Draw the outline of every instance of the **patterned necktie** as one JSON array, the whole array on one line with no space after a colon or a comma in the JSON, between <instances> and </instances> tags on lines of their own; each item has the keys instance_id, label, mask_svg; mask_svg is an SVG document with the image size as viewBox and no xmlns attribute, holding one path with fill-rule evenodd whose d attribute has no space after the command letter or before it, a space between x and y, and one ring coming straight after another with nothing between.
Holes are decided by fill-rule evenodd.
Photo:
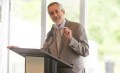
<instances>
[{"instance_id":1,"label":"patterned necktie","mask_svg":"<svg viewBox=\"0 0 120 73\"><path fill-rule=\"evenodd\" d=\"M57 29L56 30L56 44L58 52L59 52L60 48L61 37L61 33L59 28Z\"/></svg>"}]
</instances>

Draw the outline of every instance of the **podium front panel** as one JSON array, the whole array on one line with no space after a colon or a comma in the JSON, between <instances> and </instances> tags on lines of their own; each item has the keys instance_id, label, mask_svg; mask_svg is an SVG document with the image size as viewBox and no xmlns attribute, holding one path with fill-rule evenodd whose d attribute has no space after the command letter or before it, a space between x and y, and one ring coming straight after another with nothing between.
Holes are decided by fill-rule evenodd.
<instances>
[{"instance_id":1,"label":"podium front panel","mask_svg":"<svg viewBox=\"0 0 120 73\"><path fill-rule=\"evenodd\" d=\"M44 57L36 57L30 56L26 56L25 65L26 70L25 73L44 73Z\"/></svg>"}]
</instances>

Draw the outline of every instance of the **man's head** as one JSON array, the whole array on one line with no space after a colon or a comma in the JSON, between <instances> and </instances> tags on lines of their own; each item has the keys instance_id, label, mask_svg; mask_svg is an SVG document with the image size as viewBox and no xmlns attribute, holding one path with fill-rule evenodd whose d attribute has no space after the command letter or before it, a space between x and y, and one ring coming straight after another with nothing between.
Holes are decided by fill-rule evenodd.
<instances>
[{"instance_id":1,"label":"man's head","mask_svg":"<svg viewBox=\"0 0 120 73\"><path fill-rule=\"evenodd\" d=\"M62 21L63 23L64 17L65 12L61 4L57 2L53 2L49 4L48 7L48 12L51 18L55 24L57 24L58 27L60 23L61 25Z\"/></svg>"}]
</instances>

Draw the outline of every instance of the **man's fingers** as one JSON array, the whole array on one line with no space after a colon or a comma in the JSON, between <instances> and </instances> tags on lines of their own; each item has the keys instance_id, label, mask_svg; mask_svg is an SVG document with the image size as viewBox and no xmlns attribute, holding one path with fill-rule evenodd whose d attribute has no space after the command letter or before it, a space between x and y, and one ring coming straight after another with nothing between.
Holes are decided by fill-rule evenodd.
<instances>
[{"instance_id":1,"label":"man's fingers","mask_svg":"<svg viewBox=\"0 0 120 73\"><path fill-rule=\"evenodd\" d=\"M7 48L20 48L17 46L7 46Z\"/></svg>"},{"instance_id":2,"label":"man's fingers","mask_svg":"<svg viewBox=\"0 0 120 73\"><path fill-rule=\"evenodd\" d=\"M69 34L70 30L68 29L70 28L64 27L64 32L67 34Z\"/></svg>"}]
</instances>

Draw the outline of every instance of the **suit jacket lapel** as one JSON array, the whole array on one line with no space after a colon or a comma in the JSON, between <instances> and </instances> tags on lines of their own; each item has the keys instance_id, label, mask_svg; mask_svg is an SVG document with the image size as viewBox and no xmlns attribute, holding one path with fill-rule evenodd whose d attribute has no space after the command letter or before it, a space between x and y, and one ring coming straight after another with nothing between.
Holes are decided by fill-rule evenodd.
<instances>
[{"instance_id":1,"label":"suit jacket lapel","mask_svg":"<svg viewBox=\"0 0 120 73\"><path fill-rule=\"evenodd\" d=\"M61 41L60 50L58 54L59 54L59 56L62 51L64 47L65 42L66 44L66 40L63 33ZM66 20L65 27L69 27L68 28L70 27L69 22L70 21Z\"/></svg>"}]
</instances>

